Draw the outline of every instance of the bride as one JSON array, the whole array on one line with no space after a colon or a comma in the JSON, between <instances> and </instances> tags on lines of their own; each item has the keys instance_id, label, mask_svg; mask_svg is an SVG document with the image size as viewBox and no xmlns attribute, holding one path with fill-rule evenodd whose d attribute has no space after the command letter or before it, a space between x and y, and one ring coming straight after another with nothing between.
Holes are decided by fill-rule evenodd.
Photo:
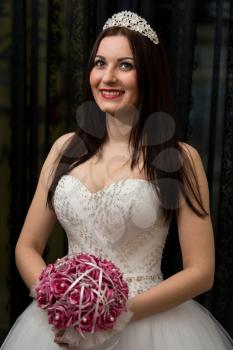
<instances>
[{"instance_id":1,"label":"bride","mask_svg":"<svg viewBox=\"0 0 233 350\"><path fill-rule=\"evenodd\" d=\"M42 257L48 238L57 219L64 228L68 239L69 253L87 252L104 256L115 261L124 273L129 285L129 321L119 333L117 342L99 344L93 349L139 350L228 350L233 349L233 340L208 310L192 299L213 287L215 267L214 237L210 213L208 184L200 155L194 147L178 139L176 125L179 121L174 118L170 73L164 49L160 37L143 18L129 11L123 11L112 16L105 24L92 50L89 65L89 90L88 101L81 106L77 112L78 131L62 135L53 145L42 168L35 193L16 246L16 262L20 273L29 290L33 291L42 270L46 265ZM88 346L84 339L74 342L62 333L51 330L43 313L33 301L18 319L0 349L50 350L62 347L80 349ZM161 271L161 261L172 215L176 216L179 238L182 253L183 269L164 281Z\"/></svg>"}]
</instances>

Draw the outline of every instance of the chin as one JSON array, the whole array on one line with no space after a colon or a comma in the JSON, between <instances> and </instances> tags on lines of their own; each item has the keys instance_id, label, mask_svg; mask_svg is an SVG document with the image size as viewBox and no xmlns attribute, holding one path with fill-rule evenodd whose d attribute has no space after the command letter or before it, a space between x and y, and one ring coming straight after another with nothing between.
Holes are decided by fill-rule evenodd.
<instances>
[{"instance_id":1,"label":"chin","mask_svg":"<svg viewBox=\"0 0 233 350\"><path fill-rule=\"evenodd\" d=\"M116 110L107 109L103 109L103 113L104 112L107 114L114 116L116 112Z\"/></svg>"},{"instance_id":2,"label":"chin","mask_svg":"<svg viewBox=\"0 0 233 350\"><path fill-rule=\"evenodd\" d=\"M111 108L101 105L103 104L98 104L99 108L105 113L113 115L117 112L118 109L116 108Z\"/></svg>"}]
</instances>

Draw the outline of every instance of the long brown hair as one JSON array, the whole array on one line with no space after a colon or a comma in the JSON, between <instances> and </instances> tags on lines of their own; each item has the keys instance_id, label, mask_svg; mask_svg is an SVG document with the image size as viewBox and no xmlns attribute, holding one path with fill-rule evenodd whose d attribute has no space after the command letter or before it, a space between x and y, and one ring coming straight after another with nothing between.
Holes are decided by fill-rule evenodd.
<instances>
[{"instance_id":1,"label":"long brown hair","mask_svg":"<svg viewBox=\"0 0 233 350\"><path fill-rule=\"evenodd\" d=\"M78 128L75 134L63 150L60 156L48 194L48 204L52 209L52 202L53 194L61 177L97 153L105 143L107 135L105 114L99 110L95 103L89 83L89 76L94 64L94 60L101 40L106 36L123 35L128 39L134 56L139 93L139 99L138 120L132 128L129 139L129 144L133 146L133 153L131 163L131 171L138 165L140 154L143 154L143 168L149 181L153 181L155 191L159 197L165 221L169 221L173 213L179 210L181 192L187 203L198 216L203 217L209 214L204 208L196 175L190 157L178 141L178 133L176 120L173 109L173 100L171 76L164 47L160 37L160 42L157 46L146 37L134 31L120 27L113 27L102 31L95 42L89 61L88 74L87 100L92 102L86 104L82 111L85 115L82 121L82 126ZM193 198L197 205L196 207L193 202Z\"/></svg>"}]
</instances>

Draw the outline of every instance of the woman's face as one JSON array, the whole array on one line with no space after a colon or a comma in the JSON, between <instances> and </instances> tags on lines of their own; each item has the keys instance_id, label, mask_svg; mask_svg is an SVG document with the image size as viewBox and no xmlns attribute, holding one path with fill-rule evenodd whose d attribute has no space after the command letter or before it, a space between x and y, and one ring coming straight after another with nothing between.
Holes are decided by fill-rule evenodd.
<instances>
[{"instance_id":1,"label":"woman's face","mask_svg":"<svg viewBox=\"0 0 233 350\"><path fill-rule=\"evenodd\" d=\"M138 89L136 69L132 51L127 38L121 35L114 36L110 36L104 37L101 41L94 59L94 64L90 74L90 84L95 101L101 110L112 115L117 111L131 105L137 106L138 98Z\"/></svg>"}]
</instances>

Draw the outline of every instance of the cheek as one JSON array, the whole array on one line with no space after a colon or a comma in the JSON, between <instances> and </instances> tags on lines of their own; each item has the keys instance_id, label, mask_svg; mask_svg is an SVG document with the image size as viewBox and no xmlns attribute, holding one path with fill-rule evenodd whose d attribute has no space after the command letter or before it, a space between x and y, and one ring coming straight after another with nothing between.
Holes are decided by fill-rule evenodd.
<instances>
[{"instance_id":1,"label":"cheek","mask_svg":"<svg viewBox=\"0 0 233 350\"><path fill-rule=\"evenodd\" d=\"M138 100L139 89L138 86L137 78L135 75L133 83L133 87L135 94L136 100Z\"/></svg>"},{"instance_id":2,"label":"cheek","mask_svg":"<svg viewBox=\"0 0 233 350\"><path fill-rule=\"evenodd\" d=\"M125 79L124 83L128 88L128 89L133 91L137 90L137 78L135 74L130 74L129 76L125 77L124 81Z\"/></svg>"},{"instance_id":3,"label":"cheek","mask_svg":"<svg viewBox=\"0 0 233 350\"><path fill-rule=\"evenodd\" d=\"M92 89L95 88L95 87L97 83L97 78L96 73L92 70L90 74L89 81L90 85Z\"/></svg>"},{"instance_id":4,"label":"cheek","mask_svg":"<svg viewBox=\"0 0 233 350\"><path fill-rule=\"evenodd\" d=\"M127 84L129 89L131 93L135 95L136 98L138 95L138 86L137 81L135 77L132 77L129 81L128 79L128 84Z\"/></svg>"},{"instance_id":5,"label":"cheek","mask_svg":"<svg viewBox=\"0 0 233 350\"><path fill-rule=\"evenodd\" d=\"M128 85L130 90L131 100L136 106L138 106L139 94L139 92L138 85L136 77L132 77L131 81L130 79L130 84Z\"/></svg>"}]
</instances>

